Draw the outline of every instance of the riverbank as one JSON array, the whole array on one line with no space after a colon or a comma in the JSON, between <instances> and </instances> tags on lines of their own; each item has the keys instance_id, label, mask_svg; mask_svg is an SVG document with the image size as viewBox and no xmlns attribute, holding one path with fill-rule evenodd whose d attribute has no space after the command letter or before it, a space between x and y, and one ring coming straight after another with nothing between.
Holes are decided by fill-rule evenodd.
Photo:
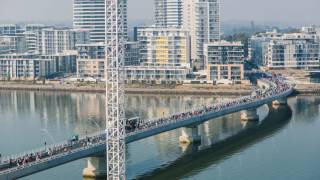
<instances>
[{"instance_id":1,"label":"riverbank","mask_svg":"<svg viewBox=\"0 0 320 180\"><path fill-rule=\"evenodd\" d=\"M251 93L252 87L248 85L215 85L199 84L177 85L152 85L134 84L126 85L125 92L129 94L157 94L170 95L174 94L197 95L247 95ZM99 93L105 93L105 86L102 84L67 84L51 83L41 84L39 83L35 84L28 82L0 82L0 90L19 90L42 91L53 91L76 92ZM297 84L295 88L295 93L298 94L307 95L320 94L320 84Z\"/></svg>"},{"instance_id":2,"label":"riverbank","mask_svg":"<svg viewBox=\"0 0 320 180\"><path fill-rule=\"evenodd\" d=\"M320 84L297 84L295 88L295 92L298 94L302 94L306 95L310 94L308 95L320 94Z\"/></svg>"},{"instance_id":3,"label":"riverbank","mask_svg":"<svg viewBox=\"0 0 320 180\"><path fill-rule=\"evenodd\" d=\"M151 85L134 84L130 85L126 85L125 92L129 94L157 94L170 95L175 94L198 95L247 95L251 93L253 87L246 85L218 85L220 86L206 85L195 84L189 85ZM43 91L54 91L77 92L100 93L105 93L105 88L103 84L88 84L84 85L78 84L35 84L27 83L5 82L0 82L0 90L20 90Z\"/></svg>"}]
</instances>

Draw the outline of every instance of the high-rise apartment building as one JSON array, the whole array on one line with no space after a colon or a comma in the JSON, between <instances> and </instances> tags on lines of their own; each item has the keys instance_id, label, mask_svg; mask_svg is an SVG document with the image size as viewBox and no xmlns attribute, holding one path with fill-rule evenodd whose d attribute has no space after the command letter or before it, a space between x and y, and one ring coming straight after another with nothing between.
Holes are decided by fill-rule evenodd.
<instances>
[{"instance_id":1,"label":"high-rise apartment building","mask_svg":"<svg viewBox=\"0 0 320 180\"><path fill-rule=\"evenodd\" d=\"M73 27L77 29L81 28L90 29L91 33L90 35L91 41L92 42L104 42L105 40L105 0L73 0Z\"/></svg>"},{"instance_id":2,"label":"high-rise apartment building","mask_svg":"<svg viewBox=\"0 0 320 180\"><path fill-rule=\"evenodd\" d=\"M189 32L191 44L190 48L191 62L193 63L194 60L197 59L197 53L196 48L197 50L196 37L196 24L197 26L196 19L196 2L199 0L186 0L188 1L183 1L183 23L182 27Z\"/></svg>"},{"instance_id":3,"label":"high-rise apartment building","mask_svg":"<svg viewBox=\"0 0 320 180\"><path fill-rule=\"evenodd\" d=\"M73 27L76 29L89 29L90 31L90 38L91 42L95 43L98 42L105 42L105 33L106 35L105 28L105 21L106 21L105 17L106 9L105 0L73 0ZM123 5L124 13L123 11L124 18L125 34L127 37L127 0L122 0L124 1Z\"/></svg>"},{"instance_id":4,"label":"high-rise apartment building","mask_svg":"<svg viewBox=\"0 0 320 180\"><path fill-rule=\"evenodd\" d=\"M161 27L181 27L183 22L183 0L155 0L155 20L156 26Z\"/></svg>"},{"instance_id":5,"label":"high-rise apartment building","mask_svg":"<svg viewBox=\"0 0 320 180\"><path fill-rule=\"evenodd\" d=\"M204 44L215 42L220 40L220 0L197 0L195 7L195 12L196 16L195 35L196 39L195 44L191 47L196 47L191 54L196 54L197 56L195 57L197 61L196 66L201 69L205 68L204 67Z\"/></svg>"}]
</instances>

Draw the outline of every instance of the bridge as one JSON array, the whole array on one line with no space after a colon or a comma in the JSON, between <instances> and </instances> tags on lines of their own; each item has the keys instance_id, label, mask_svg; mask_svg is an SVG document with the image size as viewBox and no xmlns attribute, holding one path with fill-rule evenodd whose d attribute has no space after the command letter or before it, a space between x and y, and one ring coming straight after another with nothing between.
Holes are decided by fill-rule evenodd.
<instances>
[{"instance_id":1,"label":"bridge","mask_svg":"<svg viewBox=\"0 0 320 180\"><path fill-rule=\"evenodd\" d=\"M286 100L289 95L293 93L293 87L280 77L271 77L273 78L260 79L257 84L257 89L253 91L251 95L242 97L227 101L201 107L184 112L178 113L165 117L136 123L127 127L126 132L125 143L130 143L159 134L165 132L180 128L182 128L182 134L179 139L180 142L185 144L200 142L200 137L197 126L204 122L218 117L237 112L242 111L241 120L251 121L260 119L255 110L262 105L272 103L276 105L286 104ZM93 177L106 176L106 160L105 156L106 146L106 138L108 135L104 132L99 132L89 136L84 136L60 143L48 146L20 155L12 156L2 159L0 163L0 180L8 180L20 178L64 164L70 162L80 159L88 158L88 167L83 171L84 176Z\"/></svg>"}]
</instances>

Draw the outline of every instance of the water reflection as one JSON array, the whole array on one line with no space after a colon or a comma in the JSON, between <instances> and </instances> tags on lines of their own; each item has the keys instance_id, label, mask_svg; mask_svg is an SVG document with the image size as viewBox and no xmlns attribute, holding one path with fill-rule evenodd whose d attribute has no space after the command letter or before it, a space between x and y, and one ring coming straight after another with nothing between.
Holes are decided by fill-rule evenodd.
<instances>
[{"instance_id":1,"label":"water reflection","mask_svg":"<svg viewBox=\"0 0 320 180\"><path fill-rule=\"evenodd\" d=\"M202 137L202 144L195 147L181 147L178 142L180 130L160 134L128 145L127 150L127 167L128 179L166 179L190 177L195 173L204 170L211 165L219 165L222 160L226 160L233 154L243 150L250 145L260 141L276 132L290 121L291 110L287 107L281 107L275 110L271 107L263 106L257 111L261 117L267 117L268 108L270 108L270 115L260 123L245 123L240 120L240 113L233 114L207 122L199 126ZM105 127L104 94L97 94L50 92L10 91L0 91L0 151L3 155L21 152L41 146L44 141L50 142L64 140L75 134L83 134L97 131ZM207 96L189 96L129 95L126 99L126 114L128 118L138 116L144 119L153 118L215 102L227 98ZM312 123L319 118L319 110L320 98L314 97L299 97L290 99L290 105L294 114L293 121L307 123ZM64 174L68 174L68 179L81 179L81 173L84 166L84 160L76 162L34 175L25 179L61 179L65 178ZM9 137L14 137L14 142L8 141Z\"/></svg>"},{"instance_id":2,"label":"water reflection","mask_svg":"<svg viewBox=\"0 0 320 180\"><path fill-rule=\"evenodd\" d=\"M258 141L260 141L265 138L269 136L277 131L287 124L291 118L292 112L289 106L283 106L276 109L270 108L270 114L265 120L260 123L252 123L249 128L240 132L235 135L229 137L219 141L209 146L207 146L203 149L199 149L191 146L189 149L192 149L176 160L172 162L161 168L155 170L146 174L141 175L136 179L149 179L151 178L155 180L174 179L180 179L184 178L191 177L196 173L214 164L218 164L222 160L226 160L230 156L235 153L239 152Z\"/></svg>"},{"instance_id":3,"label":"water reflection","mask_svg":"<svg viewBox=\"0 0 320 180\"><path fill-rule=\"evenodd\" d=\"M320 98L316 98L313 96L298 96L294 98L296 98L296 102L292 104L293 108L293 112L298 116L304 118L299 118L295 119L295 122L304 122L309 121L311 122L317 120L317 119L319 116L320 110L319 106L320 102Z\"/></svg>"}]
</instances>

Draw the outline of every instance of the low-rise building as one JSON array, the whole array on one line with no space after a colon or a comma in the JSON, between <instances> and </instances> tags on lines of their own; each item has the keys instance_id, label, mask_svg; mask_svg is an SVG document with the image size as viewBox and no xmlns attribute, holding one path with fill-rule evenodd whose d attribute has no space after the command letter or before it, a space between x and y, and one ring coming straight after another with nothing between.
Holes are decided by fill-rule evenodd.
<instances>
[{"instance_id":1,"label":"low-rise building","mask_svg":"<svg viewBox=\"0 0 320 180\"><path fill-rule=\"evenodd\" d=\"M152 65L148 65L134 66L128 66L124 67L125 79L127 83L138 82L153 82L157 83L166 82L181 82L186 80L187 74L190 73L190 68L180 66L156 65ZM105 75L104 67L105 61L104 59L94 59L96 60L91 59L89 60L83 59L77 61L77 78L92 78L96 79L103 80Z\"/></svg>"},{"instance_id":2,"label":"low-rise building","mask_svg":"<svg viewBox=\"0 0 320 180\"><path fill-rule=\"evenodd\" d=\"M76 73L76 56L75 52L67 52L62 54L56 55L47 55L25 54L12 54L0 55L0 79L13 79L11 80L24 79L31 80L42 77L48 78L53 77L62 73L66 73L71 74Z\"/></svg>"},{"instance_id":3,"label":"low-rise building","mask_svg":"<svg viewBox=\"0 0 320 180\"><path fill-rule=\"evenodd\" d=\"M125 67L125 78L127 83L138 82L148 82L156 84L171 82L181 83L185 80L186 80L187 76L190 72L190 68L185 67L181 66L179 67L175 66L163 65L150 65L150 64L147 66L129 66Z\"/></svg>"},{"instance_id":4,"label":"low-rise building","mask_svg":"<svg viewBox=\"0 0 320 180\"><path fill-rule=\"evenodd\" d=\"M248 59L250 60L258 66L263 66L267 64L267 60L265 55L266 55L268 50L268 46L271 40L281 39L281 38L283 34L274 29L273 31L268 31L264 33L259 33L255 35L252 36L249 40L249 46Z\"/></svg>"},{"instance_id":5,"label":"low-rise building","mask_svg":"<svg viewBox=\"0 0 320 180\"><path fill-rule=\"evenodd\" d=\"M284 34L281 39L275 40L271 40L268 46L268 51L266 55L267 59L267 67L270 69L281 69L292 68L301 69L309 71L320 71L320 45L319 41L316 41L313 35L309 34L301 33L293 33L291 34Z\"/></svg>"},{"instance_id":6,"label":"low-rise building","mask_svg":"<svg viewBox=\"0 0 320 180\"><path fill-rule=\"evenodd\" d=\"M234 42L218 41L205 45L205 67L208 81L230 80L234 83L240 83L244 78L244 48L241 42Z\"/></svg>"},{"instance_id":7,"label":"low-rise building","mask_svg":"<svg viewBox=\"0 0 320 180\"><path fill-rule=\"evenodd\" d=\"M85 78L90 77L96 79L103 79L104 77L104 71L105 73L104 66L105 60L103 59L77 59L77 77L80 78Z\"/></svg>"}]
</instances>

